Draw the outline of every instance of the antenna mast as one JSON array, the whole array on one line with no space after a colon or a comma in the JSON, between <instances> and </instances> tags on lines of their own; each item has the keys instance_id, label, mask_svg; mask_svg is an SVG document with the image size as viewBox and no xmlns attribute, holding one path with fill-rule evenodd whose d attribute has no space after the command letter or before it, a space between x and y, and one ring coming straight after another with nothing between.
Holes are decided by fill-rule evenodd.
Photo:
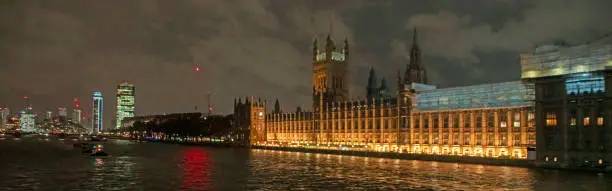
<instances>
[{"instance_id":1,"label":"antenna mast","mask_svg":"<svg viewBox=\"0 0 612 191\"><path fill-rule=\"evenodd\" d=\"M208 112L208 116L212 115L213 108L211 102L211 92L207 92L207 98Z\"/></svg>"}]
</instances>

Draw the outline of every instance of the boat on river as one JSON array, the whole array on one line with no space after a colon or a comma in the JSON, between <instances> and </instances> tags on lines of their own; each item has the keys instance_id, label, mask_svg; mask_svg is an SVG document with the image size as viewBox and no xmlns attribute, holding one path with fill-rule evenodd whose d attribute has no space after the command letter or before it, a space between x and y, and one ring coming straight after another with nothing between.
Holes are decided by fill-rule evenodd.
<instances>
[{"instance_id":1,"label":"boat on river","mask_svg":"<svg viewBox=\"0 0 612 191\"><path fill-rule=\"evenodd\" d=\"M99 144L94 144L84 143L82 149L82 153L86 154L87 153L91 155L89 156L105 156L109 155L107 153L103 151L103 146ZM76 147L76 144L75 145Z\"/></svg>"},{"instance_id":2,"label":"boat on river","mask_svg":"<svg viewBox=\"0 0 612 191\"><path fill-rule=\"evenodd\" d=\"M103 146L101 145L95 145L92 150L90 155L93 156L105 156L109 155L107 153L103 151Z\"/></svg>"}]
</instances>

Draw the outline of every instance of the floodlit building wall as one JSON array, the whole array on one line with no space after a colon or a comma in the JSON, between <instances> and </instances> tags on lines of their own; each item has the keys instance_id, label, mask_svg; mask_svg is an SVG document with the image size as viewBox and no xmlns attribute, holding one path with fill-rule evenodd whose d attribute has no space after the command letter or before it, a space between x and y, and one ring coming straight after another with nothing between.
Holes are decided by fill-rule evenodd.
<instances>
[{"instance_id":1,"label":"floodlit building wall","mask_svg":"<svg viewBox=\"0 0 612 191\"><path fill-rule=\"evenodd\" d=\"M456 155L490 157L526 158L528 148L536 145L535 124L535 114L533 110L533 90L530 85L519 82L510 82L506 83L490 84L427 91L416 95L417 105L408 112L400 112L401 108L411 104L399 103L397 99L391 99L330 103L319 113L303 112L267 114L265 122L266 138L265 144L281 146L310 147L329 149L359 150L439 155ZM484 101L471 104L462 101L475 96ZM319 129L313 124L319 123Z\"/></svg>"}]
</instances>

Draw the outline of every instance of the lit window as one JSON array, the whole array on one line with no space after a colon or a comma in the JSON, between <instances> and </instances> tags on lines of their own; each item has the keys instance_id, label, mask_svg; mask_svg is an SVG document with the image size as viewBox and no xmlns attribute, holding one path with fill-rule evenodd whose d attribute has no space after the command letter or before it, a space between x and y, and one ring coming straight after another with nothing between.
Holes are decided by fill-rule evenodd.
<instances>
[{"instance_id":1,"label":"lit window","mask_svg":"<svg viewBox=\"0 0 612 191\"><path fill-rule=\"evenodd\" d=\"M535 125L535 114L533 112L529 112L527 118L528 123L528 127L534 127Z\"/></svg>"},{"instance_id":2,"label":"lit window","mask_svg":"<svg viewBox=\"0 0 612 191\"><path fill-rule=\"evenodd\" d=\"M598 117L597 120L597 125L599 126L603 126L604 122L604 118L602 117Z\"/></svg>"},{"instance_id":3,"label":"lit window","mask_svg":"<svg viewBox=\"0 0 612 191\"><path fill-rule=\"evenodd\" d=\"M590 124L590 117L584 117L583 121L583 125L585 126L589 126Z\"/></svg>"},{"instance_id":4,"label":"lit window","mask_svg":"<svg viewBox=\"0 0 612 191\"><path fill-rule=\"evenodd\" d=\"M549 157L547 155L545 158L546 163L547 162L549 161Z\"/></svg>"},{"instance_id":5,"label":"lit window","mask_svg":"<svg viewBox=\"0 0 612 191\"><path fill-rule=\"evenodd\" d=\"M520 127L520 113L516 113L515 112L514 117L513 127Z\"/></svg>"},{"instance_id":6,"label":"lit window","mask_svg":"<svg viewBox=\"0 0 612 191\"><path fill-rule=\"evenodd\" d=\"M576 124L576 119L577 118L573 117L571 118L570 119L570 126L575 126Z\"/></svg>"},{"instance_id":7,"label":"lit window","mask_svg":"<svg viewBox=\"0 0 612 191\"><path fill-rule=\"evenodd\" d=\"M599 165L602 165L603 164L603 160L601 159L599 159L598 162Z\"/></svg>"},{"instance_id":8,"label":"lit window","mask_svg":"<svg viewBox=\"0 0 612 191\"><path fill-rule=\"evenodd\" d=\"M558 162L558 158L556 156L553 158L553 162Z\"/></svg>"},{"instance_id":9,"label":"lit window","mask_svg":"<svg viewBox=\"0 0 612 191\"><path fill-rule=\"evenodd\" d=\"M501 127L507 127L507 123L508 119L507 112L503 111L499 112L499 114L498 119L500 124L498 125Z\"/></svg>"},{"instance_id":10,"label":"lit window","mask_svg":"<svg viewBox=\"0 0 612 191\"><path fill-rule=\"evenodd\" d=\"M529 134L528 139L529 144L534 145L535 145L535 140L536 136L534 135L530 135Z\"/></svg>"},{"instance_id":11,"label":"lit window","mask_svg":"<svg viewBox=\"0 0 612 191\"><path fill-rule=\"evenodd\" d=\"M546 125L550 127L551 126L556 126L557 124L556 114L553 112L547 112L546 115Z\"/></svg>"}]
</instances>

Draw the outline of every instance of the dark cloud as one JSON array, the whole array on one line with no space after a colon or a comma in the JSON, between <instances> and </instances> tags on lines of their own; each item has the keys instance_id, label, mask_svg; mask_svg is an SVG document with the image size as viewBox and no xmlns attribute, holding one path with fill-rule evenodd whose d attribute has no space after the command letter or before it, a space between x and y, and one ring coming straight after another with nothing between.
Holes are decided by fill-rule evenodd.
<instances>
[{"instance_id":1,"label":"dark cloud","mask_svg":"<svg viewBox=\"0 0 612 191\"><path fill-rule=\"evenodd\" d=\"M28 95L39 112L62 105L69 105L73 97L80 97L83 102L89 102L91 91L103 91L106 99L106 120L110 120L113 115L115 85L122 81L132 81L137 87L137 113L141 115L155 113L192 111L195 105L204 106L207 92L211 92L217 111L225 113L230 112L234 96L261 96L270 100L278 97L286 110L293 110L297 104L307 108L310 104L311 78L310 51L313 37L323 38L331 29L337 43L348 37L352 45L351 74L353 97L362 96L368 66L376 67L386 77L390 86L394 85L396 70L405 68L407 47L411 44L412 27L418 26L420 43L425 55L425 64L434 83L446 86L518 79L518 53L531 47L535 44L561 38L579 41L595 37L610 29L609 1L602 0L582 1L554 0L532 1L479 0L468 3L448 0L434 1L413 1L397 0L375 1L326 1L238 0L218 1L198 0L176 1L152 0L121 1L117 0L99 1L64 0L59 1L9 0L0 3L0 103L20 109L22 95ZM491 72L515 71L506 75L495 75ZM192 71L197 65L203 69L198 73Z\"/></svg>"}]
</instances>

